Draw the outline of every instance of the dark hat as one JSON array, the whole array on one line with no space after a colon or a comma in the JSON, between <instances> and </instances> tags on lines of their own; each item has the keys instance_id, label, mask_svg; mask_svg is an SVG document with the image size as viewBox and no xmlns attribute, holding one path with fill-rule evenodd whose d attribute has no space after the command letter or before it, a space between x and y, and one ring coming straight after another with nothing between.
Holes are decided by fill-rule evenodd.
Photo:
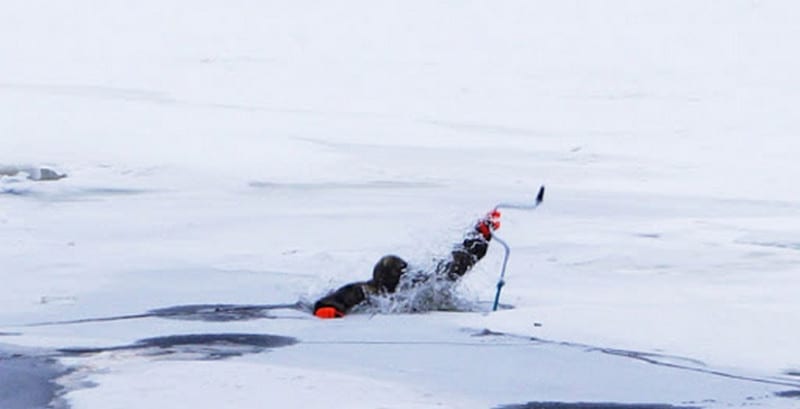
<instances>
[{"instance_id":1,"label":"dark hat","mask_svg":"<svg viewBox=\"0 0 800 409\"><path fill-rule=\"evenodd\" d=\"M373 284L381 291L393 292L397 286L402 275L405 271L407 264L402 258L394 255L388 255L381 258L375 266L373 270Z\"/></svg>"}]
</instances>

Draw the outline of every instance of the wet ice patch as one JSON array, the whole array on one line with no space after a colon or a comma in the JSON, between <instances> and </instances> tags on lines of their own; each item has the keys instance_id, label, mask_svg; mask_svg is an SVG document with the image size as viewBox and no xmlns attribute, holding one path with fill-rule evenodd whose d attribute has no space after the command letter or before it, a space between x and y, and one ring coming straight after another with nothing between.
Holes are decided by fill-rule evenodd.
<instances>
[{"instance_id":1,"label":"wet ice patch","mask_svg":"<svg viewBox=\"0 0 800 409\"><path fill-rule=\"evenodd\" d=\"M138 349L149 350L152 354L160 356L171 355L177 358L192 358L210 360L222 359L250 354L258 353L270 348L282 347L292 345L298 342L293 338L274 335L250 334L189 334L160 337L144 339L136 342L131 349Z\"/></svg>"},{"instance_id":2,"label":"wet ice patch","mask_svg":"<svg viewBox=\"0 0 800 409\"><path fill-rule=\"evenodd\" d=\"M137 195L156 192L154 190L131 188L103 187L80 187L68 186L57 189L38 189L33 182L26 180L19 183L6 183L0 184L0 194L4 194L29 198L42 200L50 202L83 202L104 200L115 197Z\"/></svg>"},{"instance_id":3,"label":"wet ice patch","mask_svg":"<svg viewBox=\"0 0 800 409\"><path fill-rule=\"evenodd\" d=\"M242 321L261 319L292 318L305 317L306 314L311 312L311 306L302 302L288 304L272 304L250 305L222 304L205 304L183 305L167 307L150 310L144 313L79 319L72 320L40 322L27 325L32 327L45 326L79 324L98 322L106 322L150 318L158 318L194 321L217 322ZM275 310L294 311L300 313L300 316L285 315L277 316L270 312Z\"/></svg>"},{"instance_id":4,"label":"wet ice patch","mask_svg":"<svg viewBox=\"0 0 800 409\"><path fill-rule=\"evenodd\" d=\"M787 390L789 391L785 391L777 392L775 394L776 396L784 398L789 398L800 399L800 390Z\"/></svg>"},{"instance_id":5,"label":"wet ice patch","mask_svg":"<svg viewBox=\"0 0 800 409\"><path fill-rule=\"evenodd\" d=\"M795 234L789 232L777 231L752 231L734 241L735 243L760 247L768 249L777 249L800 250L800 242Z\"/></svg>"},{"instance_id":6,"label":"wet ice patch","mask_svg":"<svg viewBox=\"0 0 800 409\"><path fill-rule=\"evenodd\" d=\"M58 305L73 305L77 303L78 299L74 296L40 296L39 303L43 305L53 304Z\"/></svg>"},{"instance_id":7,"label":"wet ice patch","mask_svg":"<svg viewBox=\"0 0 800 409\"><path fill-rule=\"evenodd\" d=\"M700 409L699 407L693 406L675 406L667 404L640 404L618 403L603 403L581 402L574 403L566 402L530 402L525 404L513 405L506 405L497 407L496 409Z\"/></svg>"},{"instance_id":8,"label":"wet ice patch","mask_svg":"<svg viewBox=\"0 0 800 409\"><path fill-rule=\"evenodd\" d=\"M346 190L371 189L390 189L388 190L401 189L436 188L444 186L441 184L422 181L403 181L381 180L371 180L373 181L355 182L344 182L338 181L311 183L287 183L267 181L252 181L248 184L251 188L271 190Z\"/></svg>"},{"instance_id":9,"label":"wet ice patch","mask_svg":"<svg viewBox=\"0 0 800 409\"><path fill-rule=\"evenodd\" d=\"M63 389L55 383L55 379L67 373L67 369L59 365L54 359L18 353L0 352L0 408L7 409L53 408L59 407L57 401Z\"/></svg>"},{"instance_id":10,"label":"wet ice patch","mask_svg":"<svg viewBox=\"0 0 800 409\"><path fill-rule=\"evenodd\" d=\"M800 250L800 242L795 242L771 241L740 241L741 244L746 244L763 247L776 248L781 249Z\"/></svg>"},{"instance_id":11,"label":"wet ice patch","mask_svg":"<svg viewBox=\"0 0 800 409\"><path fill-rule=\"evenodd\" d=\"M180 359L215 360L262 352L268 349L289 346L298 342L295 338L277 335L263 334L221 333L223 334L185 334L142 339L131 345L101 348L63 348L58 351L68 356L92 354L117 351L139 351L143 355Z\"/></svg>"},{"instance_id":12,"label":"wet ice patch","mask_svg":"<svg viewBox=\"0 0 800 409\"><path fill-rule=\"evenodd\" d=\"M252 305L216 304L204 304L175 306L156 309L148 311L148 314L156 317L182 320L215 322L242 321L261 319L266 319L277 318L270 312L278 309L300 310L303 308L300 303L288 304Z\"/></svg>"}]
</instances>

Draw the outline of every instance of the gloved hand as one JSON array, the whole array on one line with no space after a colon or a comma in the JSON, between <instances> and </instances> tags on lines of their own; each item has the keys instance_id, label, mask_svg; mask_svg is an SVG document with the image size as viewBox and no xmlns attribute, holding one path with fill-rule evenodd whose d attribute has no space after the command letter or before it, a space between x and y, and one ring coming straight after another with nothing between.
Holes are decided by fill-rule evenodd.
<instances>
[{"instance_id":1,"label":"gloved hand","mask_svg":"<svg viewBox=\"0 0 800 409\"><path fill-rule=\"evenodd\" d=\"M479 220L476 226L476 230L487 240L490 240L492 236L492 232L500 228L500 220L501 214L496 208L490 212L483 218Z\"/></svg>"}]
</instances>

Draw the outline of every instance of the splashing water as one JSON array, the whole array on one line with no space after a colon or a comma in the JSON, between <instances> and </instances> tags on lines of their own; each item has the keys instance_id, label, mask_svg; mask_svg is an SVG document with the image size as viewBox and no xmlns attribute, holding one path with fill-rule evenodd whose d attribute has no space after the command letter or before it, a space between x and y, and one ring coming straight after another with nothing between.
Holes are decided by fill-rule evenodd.
<instances>
[{"instance_id":1,"label":"splashing water","mask_svg":"<svg viewBox=\"0 0 800 409\"><path fill-rule=\"evenodd\" d=\"M410 271L403 275L395 292L390 294L375 294L369 296L368 302L358 308L360 312L389 314L394 313L417 313L433 311L479 311L478 303L464 298L458 290L458 281L453 281L443 274L436 274L437 268Z\"/></svg>"}]
</instances>

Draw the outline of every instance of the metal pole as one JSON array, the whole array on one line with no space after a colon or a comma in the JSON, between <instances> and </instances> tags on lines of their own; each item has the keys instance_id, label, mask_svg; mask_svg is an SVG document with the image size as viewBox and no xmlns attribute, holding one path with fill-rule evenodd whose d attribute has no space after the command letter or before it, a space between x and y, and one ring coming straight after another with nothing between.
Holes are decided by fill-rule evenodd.
<instances>
[{"instance_id":1,"label":"metal pole","mask_svg":"<svg viewBox=\"0 0 800 409\"><path fill-rule=\"evenodd\" d=\"M496 293L493 305L493 312L498 309L501 290L505 284L504 278L510 254L510 248L506 242L492 232L492 239L501 244L504 248L505 253L500 276L497 285ZM541 186L538 192L534 203L500 203L495 206L495 210L502 208L525 210L534 210L542 203L545 191L545 187Z\"/></svg>"},{"instance_id":2,"label":"metal pole","mask_svg":"<svg viewBox=\"0 0 800 409\"><path fill-rule=\"evenodd\" d=\"M500 238L495 234L493 234L492 239L497 242L503 246L505 252L500 277L498 281L497 286L496 294L494 300L493 307L493 311L497 310L499 305L499 301L500 295L502 288L505 284L504 277L506 270L507 265L510 254L510 248L506 242Z\"/></svg>"}]
</instances>

